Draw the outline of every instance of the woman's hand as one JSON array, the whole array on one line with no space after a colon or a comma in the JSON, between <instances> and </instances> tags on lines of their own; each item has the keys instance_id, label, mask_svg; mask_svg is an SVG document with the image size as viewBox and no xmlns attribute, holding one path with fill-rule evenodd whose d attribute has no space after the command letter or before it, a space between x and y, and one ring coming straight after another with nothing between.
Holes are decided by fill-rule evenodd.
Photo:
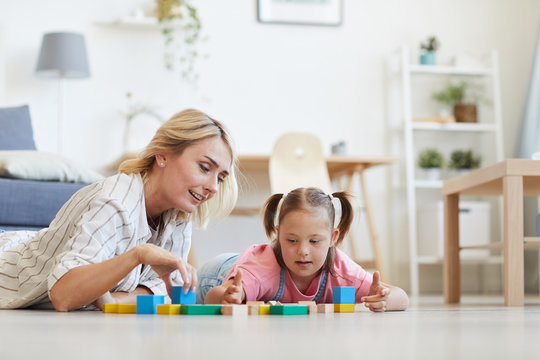
<instances>
[{"instance_id":1,"label":"woman's hand","mask_svg":"<svg viewBox=\"0 0 540 360\"><path fill-rule=\"evenodd\" d=\"M238 269L237 273L229 286L225 288L225 291L223 295L222 304L240 304L243 302L244 294L242 283L242 273L240 269Z\"/></svg>"},{"instance_id":2,"label":"woman's hand","mask_svg":"<svg viewBox=\"0 0 540 360\"><path fill-rule=\"evenodd\" d=\"M170 278L171 273L178 270L180 273L184 283L184 293L190 288L194 293L196 290L197 278L196 271L192 266L182 259L166 250L152 244L142 244L137 247L138 260L140 264L150 265L155 272L161 277L165 284L169 295L171 295L171 288L172 286Z\"/></svg>"},{"instance_id":3,"label":"woman's hand","mask_svg":"<svg viewBox=\"0 0 540 360\"><path fill-rule=\"evenodd\" d=\"M378 312L383 312L387 310L387 301L390 288L380 281L380 275L378 271L375 271L373 275L373 281L370 287L369 294L361 298L361 300L371 311Z\"/></svg>"}]
</instances>

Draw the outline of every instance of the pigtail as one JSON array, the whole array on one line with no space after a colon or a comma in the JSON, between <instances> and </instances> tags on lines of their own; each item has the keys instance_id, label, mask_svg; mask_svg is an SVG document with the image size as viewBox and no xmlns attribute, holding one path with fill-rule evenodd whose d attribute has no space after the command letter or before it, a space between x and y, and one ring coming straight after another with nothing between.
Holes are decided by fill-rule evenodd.
<instances>
[{"instance_id":1,"label":"pigtail","mask_svg":"<svg viewBox=\"0 0 540 360\"><path fill-rule=\"evenodd\" d=\"M278 208L279 203L283 196L283 194L272 194L266 201L262 209L263 213L263 222L266 234L268 238L272 241L274 240L276 233L275 222L275 218L277 214Z\"/></svg>"},{"instance_id":2,"label":"pigtail","mask_svg":"<svg viewBox=\"0 0 540 360\"><path fill-rule=\"evenodd\" d=\"M351 196L348 192L336 192L331 195L335 198L339 199L341 207L341 216L339 222L336 227L339 229L339 235L336 244L336 246L340 244L348 232L351 226L353 220L354 214L353 207L350 200Z\"/></svg>"}]
</instances>

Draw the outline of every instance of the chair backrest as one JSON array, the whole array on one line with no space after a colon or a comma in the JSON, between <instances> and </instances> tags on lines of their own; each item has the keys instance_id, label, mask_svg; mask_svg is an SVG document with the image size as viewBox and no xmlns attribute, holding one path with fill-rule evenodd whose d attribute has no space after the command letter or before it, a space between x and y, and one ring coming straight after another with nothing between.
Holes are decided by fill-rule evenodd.
<instances>
[{"instance_id":1,"label":"chair backrest","mask_svg":"<svg viewBox=\"0 0 540 360\"><path fill-rule=\"evenodd\" d=\"M328 193L332 192L332 187L320 139L315 135L304 133L286 133L278 138L274 146L269 163L269 172L271 193L285 193L299 187L318 187Z\"/></svg>"}]
</instances>

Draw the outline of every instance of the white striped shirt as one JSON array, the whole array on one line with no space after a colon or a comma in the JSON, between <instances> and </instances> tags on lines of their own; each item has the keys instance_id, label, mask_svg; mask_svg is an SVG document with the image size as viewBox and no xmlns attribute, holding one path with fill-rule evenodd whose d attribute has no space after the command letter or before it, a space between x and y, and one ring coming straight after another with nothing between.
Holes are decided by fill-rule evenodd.
<instances>
[{"instance_id":1,"label":"white striped shirt","mask_svg":"<svg viewBox=\"0 0 540 360\"><path fill-rule=\"evenodd\" d=\"M146 243L151 237L151 232L147 222L142 177L138 174L117 174L81 189L62 207L49 227L38 232L28 231L19 231L0 233L0 308L17 308L40 304L50 304L48 293L55 283L70 270L78 266L99 263L124 253L138 245ZM156 245L161 247L181 257L186 261L191 244L192 222L177 218L177 210L171 209L163 214ZM133 291L139 285L146 286L156 294L167 295L166 288L163 282L150 266L138 265L110 291ZM180 285L182 281L179 272L175 271L172 277L173 284Z\"/></svg>"}]
</instances>

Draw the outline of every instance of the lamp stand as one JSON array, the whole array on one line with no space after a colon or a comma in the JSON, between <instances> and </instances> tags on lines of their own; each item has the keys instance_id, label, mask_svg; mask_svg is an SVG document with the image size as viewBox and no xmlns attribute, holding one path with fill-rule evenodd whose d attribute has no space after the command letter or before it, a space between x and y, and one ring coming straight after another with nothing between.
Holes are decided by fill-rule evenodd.
<instances>
[{"instance_id":1,"label":"lamp stand","mask_svg":"<svg viewBox=\"0 0 540 360\"><path fill-rule=\"evenodd\" d=\"M59 155L63 155L63 141L64 143L63 132L64 101L65 91L65 77L61 75L59 79L58 92L58 104L57 117L58 115L57 122L57 152Z\"/></svg>"}]
</instances>

